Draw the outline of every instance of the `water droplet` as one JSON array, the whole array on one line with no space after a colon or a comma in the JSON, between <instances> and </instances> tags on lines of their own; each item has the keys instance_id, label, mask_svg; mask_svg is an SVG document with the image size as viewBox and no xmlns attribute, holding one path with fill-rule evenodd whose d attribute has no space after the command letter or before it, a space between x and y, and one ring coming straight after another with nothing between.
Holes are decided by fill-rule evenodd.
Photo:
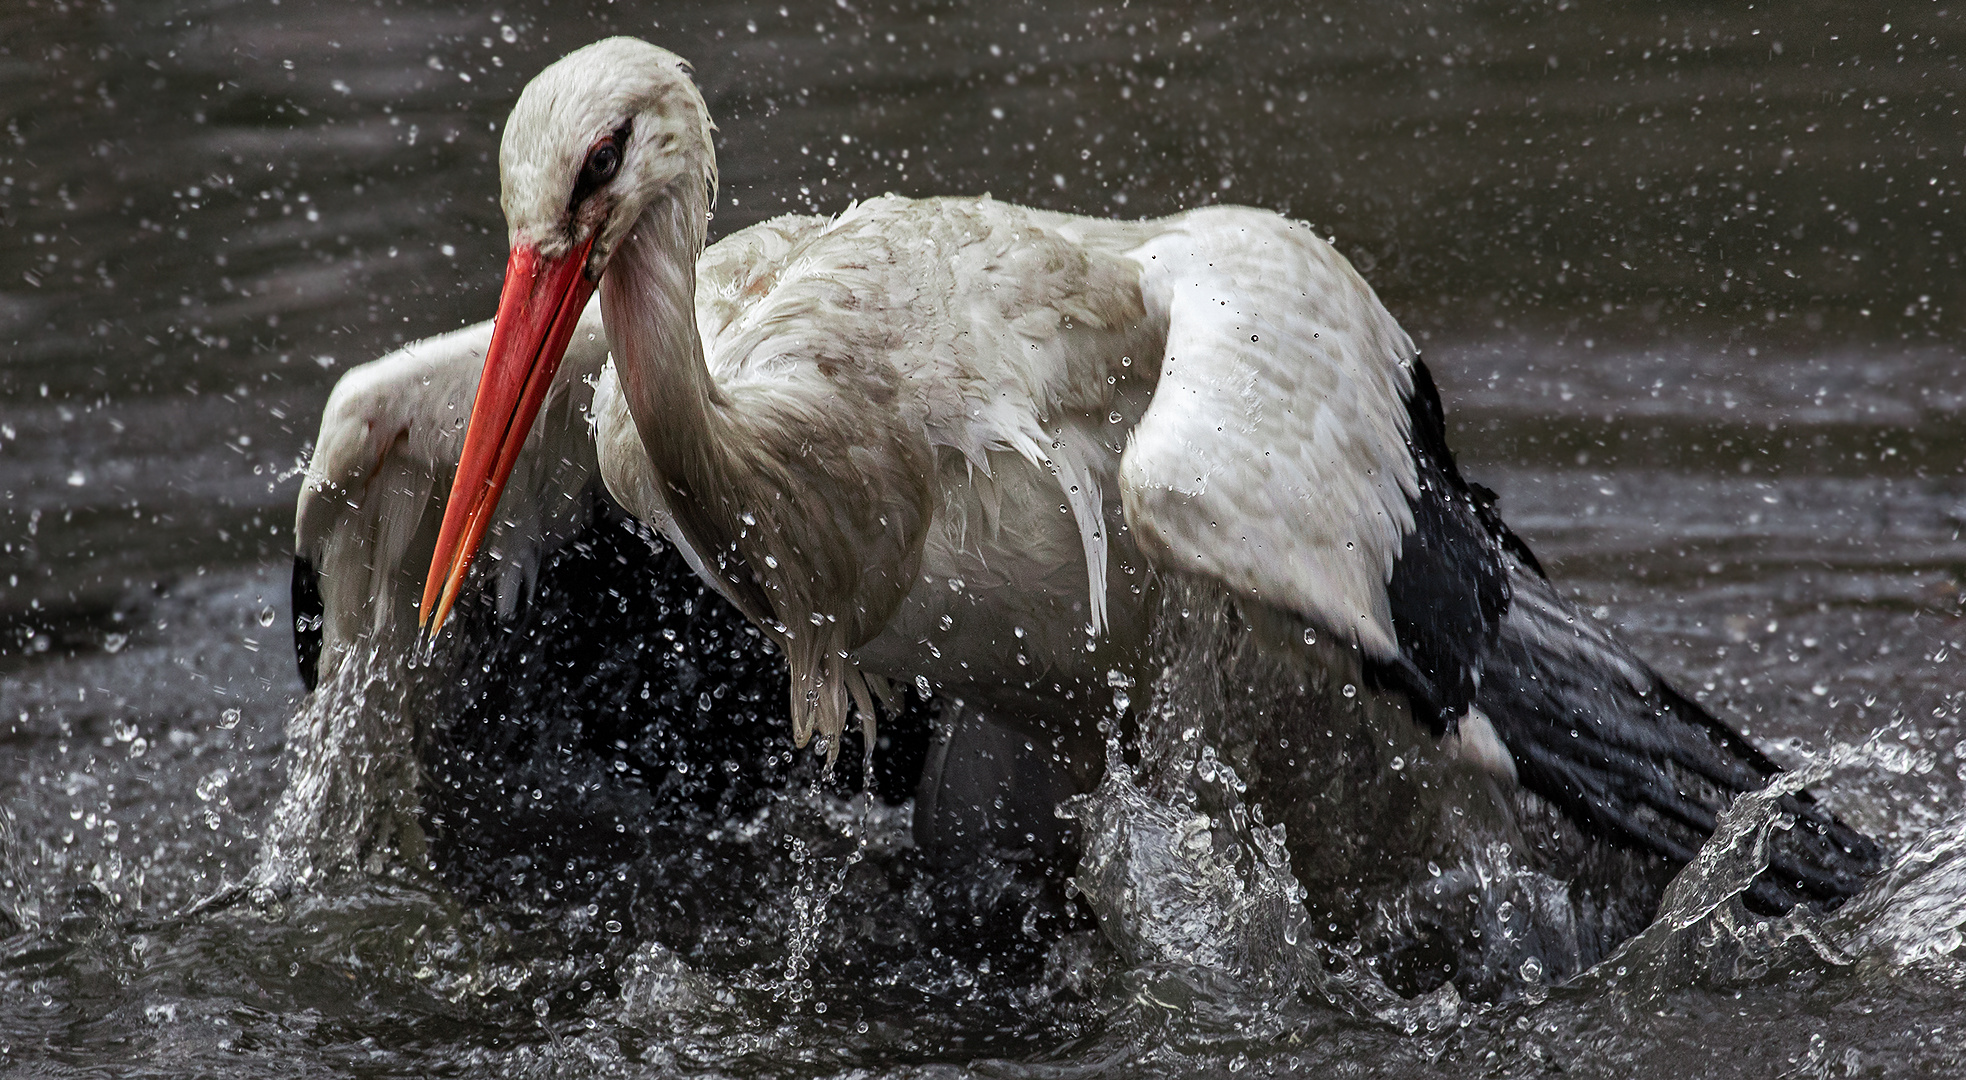
<instances>
[{"instance_id":1,"label":"water droplet","mask_svg":"<svg viewBox=\"0 0 1966 1080\"><path fill-rule=\"evenodd\" d=\"M127 645L128 635L120 633L113 633L106 635L103 644L104 651L114 655Z\"/></svg>"},{"instance_id":2,"label":"water droplet","mask_svg":"<svg viewBox=\"0 0 1966 1080\"><path fill-rule=\"evenodd\" d=\"M517 33L512 25L508 24L501 27L500 35L502 40L508 44L515 43L518 37Z\"/></svg>"},{"instance_id":3,"label":"water droplet","mask_svg":"<svg viewBox=\"0 0 1966 1080\"><path fill-rule=\"evenodd\" d=\"M70 472L66 480L67 484L72 487L80 487L86 485L87 480L84 474L80 470Z\"/></svg>"},{"instance_id":4,"label":"water droplet","mask_svg":"<svg viewBox=\"0 0 1966 1080\"><path fill-rule=\"evenodd\" d=\"M619 933L623 930L623 925L619 920L613 919L609 919L604 924L604 929L609 933Z\"/></svg>"},{"instance_id":5,"label":"water droplet","mask_svg":"<svg viewBox=\"0 0 1966 1080\"><path fill-rule=\"evenodd\" d=\"M1391 770L1398 772L1403 770L1406 764L1403 757L1395 756L1390 763Z\"/></svg>"},{"instance_id":6,"label":"water droplet","mask_svg":"<svg viewBox=\"0 0 1966 1080\"><path fill-rule=\"evenodd\" d=\"M262 627L271 627L277 618L277 614L274 608L269 605L264 607L257 613L257 622Z\"/></svg>"},{"instance_id":7,"label":"water droplet","mask_svg":"<svg viewBox=\"0 0 1966 1080\"><path fill-rule=\"evenodd\" d=\"M1116 410L1109 413L1108 421L1112 424L1118 424L1123 421L1123 417L1121 413Z\"/></svg>"},{"instance_id":8,"label":"water droplet","mask_svg":"<svg viewBox=\"0 0 1966 1080\"><path fill-rule=\"evenodd\" d=\"M1344 697L1348 699L1354 698L1357 693L1357 689L1355 685L1348 683L1344 685L1342 692Z\"/></svg>"},{"instance_id":9,"label":"water droplet","mask_svg":"<svg viewBox=\"0 0 1966 1080\"><path fill-rule=\"evenodd\" d=\"M241 719L241 710L237 708L228 708L223 711L219 723L219 727L228 730L236 728Z\"/></svg>"},{"instance_id":10,"label":"water droplet","mask_svg":"<svg viewBox=\"0 0 1966 1080\"><path fill-rule=\"evenodd\" d=\"M1305 644L1310 645L1316 643L1316 637L1314 629L1307 627L1304 632L1303 639Z\"/></svg>"}]
</instances>

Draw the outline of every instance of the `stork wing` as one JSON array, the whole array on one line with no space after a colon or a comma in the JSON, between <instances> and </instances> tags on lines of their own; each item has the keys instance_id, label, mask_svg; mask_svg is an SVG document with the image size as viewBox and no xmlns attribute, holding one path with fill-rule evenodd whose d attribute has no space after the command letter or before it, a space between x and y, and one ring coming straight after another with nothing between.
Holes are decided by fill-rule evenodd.
<instances>
[{"instance_id":1,"label":"stork wing","mask_svg":"<svg viewBox=\"0 0 1966 1080\"><path fill-rule=\"evenodd\" d=\"M331 393L297 502L293 596L297 662L309 689L332 672L354 642L364 637L402 639L416 624L416 607L491 334L490 321L417 342L346 373ZM545 405L509 482L478 564L493 569L498 608L508 614L529 590L542 553L584 521L589 506L581 496L597 465L585 415L592 398L591 381L608 355L597 303L585 312Z\"/></svg>"},{"instance_id":2,"label":"stork wing","mask_svg":"<svg viewBox=\"0 0 1966 1080\"><path fill-rule=\"evenodd\" d=\"M1127 519L1142 549L1163 570L1200 574L1359 644L1368 675L1407 693L1418 719L1443 734L1470 715L1493 725L1512 775L1586 827L1683 864L1696 851L1734 795L1760 787L1777 767L1738 735L1681 695L1553 590L1527 548L1496 515L1493 494L1463 481L1447 446L1438 393L1408 339L1343 259L1299 225L1253 211L1220 209L1193 213L1135 251L1149 313L1166 318L1167 342L1160 382L1120 466ZM1834 903L1854 893L1881 858L1878 847L1800 794L1783 802L1800 826L1778 844L1750 899L1765 910L1784 910L1805 899Z\"/></svg>"},{"instance_id":3,"label":"stork wing","mask_svg":"<svg viewBox=\"0 0 1966 1080\"><path fill-rule=\"evenodd\" d=\"M1404 538L1416 524L1408 499L1418 490L1418 472L1406 442L1413 344L1350 265L1306 225L1252 209L1210 208L1172 220L1170 228L1129 254L1142 268L1142 291L1150 319L1164 320L1168 334L1157 390L1121 461L1121 485L1127 520L1146 556L1164 570L1199 574L1222 582L1235 594L1290 611L1385 662L1400 656L1387 587Z\"/></svg>"}]
</instances>

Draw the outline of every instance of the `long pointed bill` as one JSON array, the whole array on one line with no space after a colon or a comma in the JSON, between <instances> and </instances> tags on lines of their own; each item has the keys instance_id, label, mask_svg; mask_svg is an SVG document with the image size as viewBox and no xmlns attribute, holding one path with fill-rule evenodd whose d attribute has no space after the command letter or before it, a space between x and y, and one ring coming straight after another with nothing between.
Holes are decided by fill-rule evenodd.
<instances>
[{"instance_id":1,"label":"long pointed bill","mask_svg":"<svg viewBox=\"0 0 1966 1080\"><path fill-rule=\"evenodd\" d=\"M542 258L533 246L515 246L510 255L493 333L420 607L420 622L434 639L449 612L496 509L501 494L565 354L570 338L596 286L583 275L592 240L559 258Z\"/></svg>"}]
</instances>

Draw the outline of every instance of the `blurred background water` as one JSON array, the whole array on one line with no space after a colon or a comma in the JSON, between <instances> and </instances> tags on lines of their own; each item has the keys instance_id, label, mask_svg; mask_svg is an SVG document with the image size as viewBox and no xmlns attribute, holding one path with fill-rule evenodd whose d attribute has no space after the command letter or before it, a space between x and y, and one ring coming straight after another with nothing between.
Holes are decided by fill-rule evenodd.
<instances>
[{"instance_id":1,"label":"blurred background water","mask_svg":"<svg viewBox=\"0 0 1966 1080\"><path fill-rule=\"evenodd\" d=\"M578 1039L536 1022L529 986L591 983L580 949L528 937L487 912L401 882L315 901L309 912L151 925L251 863L265 806L281 789L280 731L300 692L283 623L292 500L323 400L340 373L403 342L490 316L504 257L495 160L501 122L523 82L561 53L612 32L642 35L691 58L720 129L716 236L784 211L836 213L856 197L972 193L1090 215L1149 216L1216 201L1268 206L1312 222L1351 258L1421 344L1441 384L1464 471L1490 486L1564 588L1605 613L1643 654L1786 761L1879 730L1900 753L1831 785L1837 810L1901 848L1929 842L1966 785L1957 675L1966 511L1966 276L1961 273L1965 11L1951 4L1423 3L1242 4L612 3L15 2L0 11L0 782L6 844L0 846L0 1064L76 1072L153 1060L157 1074L930 1071L993 1058L997 1074L1291 1070L1685 1073L1690 1047L1725 1046L1701 1066L1744 1074L1857 1075L1958 1069L1954 919L1911 920L1922 969L1784 959L1746 980L1699 967L1641 1003L1598 988L1432 1025L1288 1008L1258 1024L1192 986L1164 1009L1166 975L1125 972L1069 1009L1014 979L930 1002L870 1033L821 1026L792 1035L706 990L685 1023L570 1005ZM695 979L664 966L677 941L642 943L609 986ZM942 991L976 974L973 960L936 970Z\"/></svg>"}]
</instances>

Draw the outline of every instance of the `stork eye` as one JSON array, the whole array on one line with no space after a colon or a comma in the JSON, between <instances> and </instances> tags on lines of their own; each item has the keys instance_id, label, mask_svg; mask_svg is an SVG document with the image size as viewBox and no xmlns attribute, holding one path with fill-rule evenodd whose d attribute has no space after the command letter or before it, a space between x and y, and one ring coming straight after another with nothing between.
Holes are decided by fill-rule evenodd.
<instances>
[{"instance_id":1,"label":"stork eye","mask_svg":"<svg viewBox=\"0 0 1966 1080\"><path fill-rule=\"evenodd\" d=\"M629 123L623 123L620 127L594 144L590 149L576 180L569 204L569 213L578 208L586 199L615 178L622 164L625 146L632 132Z\"/></svg>"},{"instance_id":2,"label":"stork eye","mask_svg":"<svg viewBox=\"0 0 1966 1080\"><path fill-rule=\"evenodd\" d=\"M584 167L581 179L584 185L597 187L610 181L618 172L621 161L621 152L614 140L610 139L603 142L591 152Z\"/></svg>"}]
</instances>

